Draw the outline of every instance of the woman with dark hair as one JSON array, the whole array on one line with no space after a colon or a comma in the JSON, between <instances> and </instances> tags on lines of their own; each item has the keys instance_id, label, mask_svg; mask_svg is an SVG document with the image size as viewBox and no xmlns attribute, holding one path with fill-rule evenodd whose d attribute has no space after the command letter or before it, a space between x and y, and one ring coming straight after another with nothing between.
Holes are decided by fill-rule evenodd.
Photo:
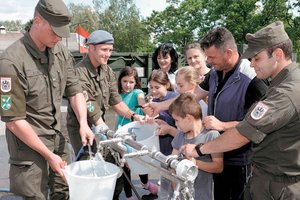
<instances>
[{"instance_id":1,"label":"woman with dark hair","mask_svg":"<svg viewBox=\"0 0 300 200\"><path fill-rule=\"evenodd\" d=\"M163 71L168 74L168 77L174 87L175 85L175 73L178 68L178 55L172 44L168 43L163 43L156 49L152 57L153 66L152 67L153 71L155 69L159 69Z\"/></svg>"},{"instance_id":2,"label":"woman with dark hair","mask_svg":"<svg viewBox=\"0 0 300 200\"><path fill-rule=\"evenodd\" d=\"M133 67L125 66L120 72L118 80L118 90L123 102L132 110L136 113L142 115L144 114L139 106L145 105L145 99L143 91L141 90L141 86L137 70ZM127 200L133 200L132 189L130 184L131 176L130 170L126 165L122 168L127 177L123 176L125 196L126 196ZM150 191L154 195L158 194L158 189L157 185L148 180L148 174L140 174L139 176L142 183L143 188ZM118 119L116 127L117 128L126 124L130 122L130 120L118 114Z\"/></svg>"}]
</instances>

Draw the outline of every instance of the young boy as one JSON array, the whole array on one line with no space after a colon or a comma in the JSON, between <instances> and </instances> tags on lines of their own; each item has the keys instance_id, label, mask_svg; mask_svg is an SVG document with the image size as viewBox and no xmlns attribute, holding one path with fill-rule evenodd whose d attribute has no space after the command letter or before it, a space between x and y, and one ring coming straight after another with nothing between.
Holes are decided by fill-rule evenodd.
<instances>
[{"instance_id":1,"label":"young boy","mask_svg":"<svg viewBox=\"0 0 300 200\"><path fill-rule=\"evenodd\" d=\"M181 146L188 143L193 144L206 143L214 139L219 136L219 132L214 130L206 130L203 125L201 120L202 116L201 107L196 100L193 94L187 93L181 95L170 105L169 112L175 120L176 125L179 130L174 138L172 142L173 150L172 154L177 155L180 153L179 150ZM223 168L223 153L218 153L195 158L187 158L196 164L199 170L198 175L194 183L194 199L205 200L213 200L213 173L218 173L222 172Z\"/></svg>"}]
</instances>

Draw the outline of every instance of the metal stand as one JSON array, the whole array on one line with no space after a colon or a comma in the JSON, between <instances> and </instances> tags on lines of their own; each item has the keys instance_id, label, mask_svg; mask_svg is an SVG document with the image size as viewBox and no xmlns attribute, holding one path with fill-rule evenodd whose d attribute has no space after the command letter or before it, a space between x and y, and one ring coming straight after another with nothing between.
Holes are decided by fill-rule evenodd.
<instances>
[{"instance_id":1,"label":"metal stand","mask_svg":"<svg viewBox=\"0 0 300 200\"><path fill-rule=\"evenodd\" d=\"M146 146L142 145L135 141L135 137L134 133L130 132L120 135L115 135L115 132L109 131L105 133L99 138L106 138L108 139L99 142L97 150L100 154L105 146L109 148L111 152L120 154L118 163L120 163L120 167L125 162L126 158L134 158L145 166L149 168L154 168L160 172L160 175L166 178L171 181L176 182L176 187L173 193L172 200L176 200L180 194L187 200L193 200L190 189L193 185L194 181L198 174L198 169L196 165L192 162L180 156L174 155L166 156L158 151L152 150ZM149 161L142 159L142 156L147 156L159 162L161 164L158 166ZM134 151L128 154L128 148L134 149Z\"/></svg>"}]
</instances>

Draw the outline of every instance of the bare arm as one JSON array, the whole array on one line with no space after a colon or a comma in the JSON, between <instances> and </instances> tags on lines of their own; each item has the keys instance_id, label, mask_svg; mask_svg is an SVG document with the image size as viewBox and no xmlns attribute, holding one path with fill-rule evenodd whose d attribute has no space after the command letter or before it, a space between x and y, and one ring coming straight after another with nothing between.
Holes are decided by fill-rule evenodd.
<instances>
[{"instance_id":1,"label":"bare arm","mask_svg":"<svg viewBox=\"0 0 300 200\"><path fill-rule=\"evenodd\" d=\"M198 86L198 87L195 88L194 93L196 97L196 98L199 102L201 99L204 99L208 96L208 92L205 91Z\"/></svg>"},{"instance_id":2,"label":"bare arm","mask_svg":"<svg viewBox=\"0 0 300 200\"><path fill-rule=\"evenodd\" d=\"M128 107L122 100L121 102L117 104L112 106L112 107L116 113L117 112L120 115L128 119L131 119L131 117L134 112L128 108ZM136 114L134 116L134 121L138 121L144 123L144 122L149 119L147 119L143 116Z\"/></svg>"},{"instance_id":3,"label":"bare arm","mask_svg":"<svg viewBox=\"0 0 300 200\"><path fill-rule=\"evenodd\" d=\"M203 123L206 129L221 131L225 131L236 126L239 122L240 121L235 121L225 122L218 120L215 116L209 115L211 116L208 116L203 119Z\"/></svg>"},{"instance_id":4,"label":"bare arm","mask_svg":"<svg viewBox=\"0 0 300 200\"><path fill-rule=\"evenodd\" d=\"M82 93L78 93L69 98L71 106L75 114L80 125L80 129L79 131L81 136L82 142L82 144L85 146L87 144L87 140L88 140L90 145L92 145L93 144L94 136L87 122L87 111L86 102L84 97Z\"/></svg>"},{"instance_id":5,"label":"bare arm","mask_svg":"<svg viewBox=\"0 0 300 200\"><path fill-rule=\"evenodd\" d=\"M132 114L134 113L133 111L129 109L127 105L122 101L120 102L119 103L112 106L112 108L113 108L115 112L124 117L128 119L130 119Z\"/></svg>"},{"instance_id":6,"label":"bare arm","mask_svg":"<svg viewBox=\"0 0 300 200\"><path fill-rule=\"evenodd\" d=\"M198 167L200 169L207 172L212 173L221 173L223 170L223 153L214 153L216 154L211 154L212 160L211 162L205 162L200 160L196 160L196 164Z\"/></svg>"},{"instance_id":7,"label":"bare arm","mask_svg":"<svg viewBox=\"0 0 300 200\"><path fill-rule=\"evenodd\" d=\"M214 140L210 142L205 144L201 147L202 153L207 154L219 153L224 152L230 151L238 148L241 147L250 142L250 140L244 136L240 134L236 128L232 128L222 134L217 138Z\"/></svg>"},{"instance_id":8,"label":"bare arm","mask_svg":"<svg viewBox=\"0 0 300 200\"><path fill-rule=\"evenodd\" d=\"M197 165L198 169L200 169L207 172L212 173L221 173L223 170L223 153L213 153L215 154L211 154L212 160L211 162L206 162L201 160L197 160L192 157L188 157L186 158L193 162ZM173 149L172 154L175 155L179 154L180 151ZM194 156L197 157L199 156Z\"/></svg>"},{"instance_id":9,"label":"bare arm","mask_svg":"<svg viewBox=\"0 0 300 200\"><path fill-rule=\"evenodd\" d=\"M170 105L171 105L171 103L178 97L174 97L174 98L161 102L157 103L158 102L154 102L146 103L143 107L144 109L151 110L151 112L149 111L146 112L149 113L150 116L154 116L158 115L161 111L166 110L168 110Z\"/></svg>"},{"instance_id":10,"label":"bare arm","mask_svg":"<svg viewBox=\"0 0 300 200\"><path fill-rule=\"evenodd\" d=\"M202 145L200 149L203 154L209 154L225 152L233 150L243 146L248 143L250 142L250 140L244 136L240 134L236 128L232 128L226 131L217 138L214 140ZM198 155L195 149L194 149L196 145L192 144L187 144L189 145L185 145L180 149L185 151L185 155L193 157L198 157Z\"/></svg>"},{"instance_id":11,"label":"bare arm","mask_svg":"<svg viewBox=\"0 0 300 200\"><path fill-rule=\"evenodd\" d=\"M7 122L6 124L7 128L18 138L22 141L28 146L32 149L37 152L48 161L49 164L53 171L58 173L60 176L64 176L61 170L59 169L64 168L64 167L66 163L57 155L50 151L46 146L40 139L29 123L25 120L15 120L17 121Z\"/></svg>"},{"instance_id":12,"label":"bare arm","mask_svg":"<svg viewBox=\"0 0 300 200\"><path fill-rule=\"evenodd\" d=\"M158 115L161 111L170 109L169 108L169 107L177 97L174 97L174 98L161 102L158 103L152 102L145 104L144 108L145 107L150 107L152 110L152 116L154 116ZM208 93L200 88L201 87L196 87L194 93L198 101L199 100L204 99L206 96L207 98Z\"/></svg>"},{"instance_id":13,"label":"bare arm","mask_svg":"<svg viewBox=\"0 0 300 200\"><path fill-rule=\"evenodd\" d=\"M175 137L176 133L177 133L177 129L175 127L168 125L168 123L160 119L156 119L155 121L158 125L157 132L158 135L164 135L168 134L174 137Z\"/></svg>"},{"instance_id":14,"label":"bare arm","mask_svg":"<svg viewBox=\"0 0 300 200\"><path fill-rule=\"evenodd\" d=\"M139 106L140 105L141 106L145 104L146 104L145 97L143 93L139 93L141 94L138 94L137 98Z\"/></svg>"}]
</instances>

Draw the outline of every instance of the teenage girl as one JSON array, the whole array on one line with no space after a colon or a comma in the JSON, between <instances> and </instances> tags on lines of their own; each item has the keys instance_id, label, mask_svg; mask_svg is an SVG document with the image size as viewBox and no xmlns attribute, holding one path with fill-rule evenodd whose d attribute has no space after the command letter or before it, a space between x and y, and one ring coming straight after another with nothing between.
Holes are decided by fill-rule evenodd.
<instances>
[{"instance_id":1,"label":"teenage girl","mask_svg":"<svg viewBox=\"0 0 300 200\"><path fill-rule=\"evenodd\" d=\"M193 67L189 66L185 67L183 67L178 70L176 74L176 91L180 94L186 93L188 92L194 94L196 90L200 88L198 86L200 82L199 74L197 70ZM161 121L157 120L155 121L159 124L157 133L160 135L170 134L174 136L176 135L177 131L176 127L171 126L166 123L165 123ZM202 113L202 118L206 117L207 115L207 107L208 109L206 102L200 99L199 103L201 107Z\"/></svg>"},{"instance_id":2,"label":"teenage girl","mask_svg":"<svg viewBox=\"0 0 300 200\"><path fill-rule=\"evenodd\" d=\"M196 89L199 89L198 86L201 81L200 74L199 76L198 69L197 71L194 67L188 66L187 67L183 67L179 69L176 75L176 80L177 92L181 94L188 92L192 93L194 94ZM201 107L202 113L202 118L206 117L207 115L207 104L202 100L200 100L199 103Z\"/></svg>"},{"instance_id":3,"label":"teenage girl","mask_svg":"<svg viewBox=\"0 0 300 200\"><path fill-rule=\"evenodd\" d=\"M168 77L167 73L161 70L153 70L149 80L150 91L150 95L153 97L152 102L160 102L168 100L173 98L179 94L173 92L173 88L171 83ZM165 132L165 134L159 134L160 152L166 155L171 155L173 149L172 145L173 137L176 135L173 133ZM168 110L166 110L159 113L159 117L155 121L159 124L157 132L159 133L161 132L160 128L160 124L164 124L175 129L176 131L175 121L169 113ZM159 183L161 184L159 196L160 199L167 199L168 192L168 188L171 182L162 176Z\"/></svg>"},{"instance_id":4,"label":"teenage girl","mask_svg":"<svg viewBox=\"0 0 300 200\"><path fill-rule=\"evenodd\" d=\"M137 106L141 106L145 104L145 99L143 91L141 90L141 86L137 71L135 68L126 66L121 71L118 80L118 89L124 103L134 112L143 115L142 110ZM143 188L150 191L152 194L156 195L158 192L158 186L148 180L148 174L142 174L144 175L139 175ZM123 176L124 184L124 188L125 194L127 199L132 200L134 199L132 195L131 184L130 186L129 180L127 180L125 176ZM131 121L119 115L118 114L117 128L126 124ZM131 179L130 170L126 165L122 168L130 180Z\"/></svg>"},{"instance_id":5,"label":"teenage girl","mask_svg":"<svg viewBox=\"0 0 300 200\"><path fill-rule=\"evenodd\" d=\"M161 70L153 70L150 77L149 82L150 90L150 94L153 98L152 102L160 102L165 101L173 98L178 95L174 91L173 93L173 88L171 83L168 77L167 73ZM170 155L172 152L172 148L171 143L173 139L173 136L169 134L164 134L166 135L159 135L160 151L165 155ZM165 122L169 125L175 127L175 122L167 110L166 110L159 113L159 117L156 119L159 119Z\"/></svg>"}]
</instances>

